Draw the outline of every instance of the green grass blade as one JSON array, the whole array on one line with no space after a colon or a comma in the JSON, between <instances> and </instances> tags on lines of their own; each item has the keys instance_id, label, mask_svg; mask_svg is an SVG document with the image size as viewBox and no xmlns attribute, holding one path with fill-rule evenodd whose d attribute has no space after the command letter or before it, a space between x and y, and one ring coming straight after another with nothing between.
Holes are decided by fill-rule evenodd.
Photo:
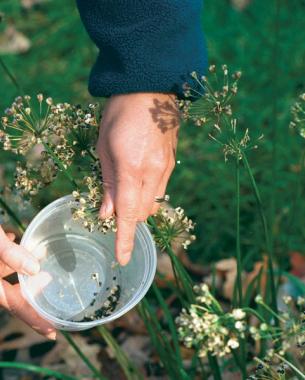
<instances>
[{"instance_id":1,"label":"green grass blade","mask_svg":"<svg viewBox=\"0 0 305 380\"><path fill-rule=\"evenodd\" d=\"M163 311L167 321L169 329L171 333L172 338L174 347L177 355L177 358L180 362L182 366L182 361L179 342L177 331L174 321L168 306L165 301L162 295L162 294L158 288L154 283L152 287L152 288L161 307Z\"/></svg>"},{"instance_id":2,"label":"green grass blade","mask_svg":"<svg viewBox=\"0 0 305 380\"><path fill-rule=\"evenodd\" d=\"M143 380L144 378L137 368L133 365L125 353L113 337L106 327L100 325L97 329L104 340L111 349L115 355L116 359L128 380Z\"/></svg>"},{"instance_id":3,"label":"green grass blade","mask_svg":"<svg viewBox=\"0 0 305 380\"><path fill-rule=\"evenodd\" d=\"M257 287L257 284L260 283L261 278L263 270L263 267L262 267L255 277L254 277L248 285L246 291L244 298L244 306L248 307L251 301L251 298L253 294L255 287Z\"/></svg>"},{"instance_id":4,"label":"green grass blade","mask_svg":"<svg viewBox=\"0 0 305 380\"><path fill-rule=\"evenodd\" d=\"M189 380L188 376L184 370L181 363L177 361L177 357L175 352L170 344L166 335L154 313L147 300L144 298L141 303L139 310L145 324L152 340L159 355L162 363L168 372L168 377L176 379Z\"/></svg>"},{"instance_id":5,"label":"green grass blade","mask_svg":"<svg viewBox=\"0 0 305 380\"><path fill-rule=\"evenodd\" d=\"M60 331L71 346L92 372L97 379L103 380L107 380L101 373L91 362L87 357L76 344L69 333L65 331Z\"/></svg>"},{"instance_id":6,"label":"green grass blade","mask_svg":"<svg viewBox=\"0 0 305 380\"><path fill-rule=\"evenodd\" d=\"M11 368L29 371L30 372L41 374L47 376L51 376L57 379L62 380L79 380L79 378L63 374L59 372L46 368L33 365L26 363L4 362L0 362L0 368Z\"/></svg>"}]
</instances>

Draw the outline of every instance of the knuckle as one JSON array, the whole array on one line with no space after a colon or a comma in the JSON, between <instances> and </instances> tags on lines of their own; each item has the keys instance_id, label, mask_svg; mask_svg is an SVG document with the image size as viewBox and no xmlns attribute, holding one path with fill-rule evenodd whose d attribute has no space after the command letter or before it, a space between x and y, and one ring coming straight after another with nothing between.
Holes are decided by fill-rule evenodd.
<instances>
[{"instance_id":1,"label":"knuckle","mask_svg":"<svg viewBox=\"0 0 305 380\"><path fill-rule=\"evenodd\" d=\"M127 211L125 210L124 214L118 214L117 217L119 221L127 224L132 224L136 223L137 219L136 215L136 211L134 210L129 210Z\"/></svg>"},{"instance_id":2,"label":"knuckle","mask_svg":"<svg viewBox=\"0 0 305 380\"><path fill-rule=\"evenodd\" d=\"M143 214L145 213L141 213L140 215L139 213L138 220L140 222L145 222L147 219L149 215L146 214L148 213Z\"/></svg>"},{"instance_id":3,"label":"knuckle","mask_svg":"<svg viewBox=\"0 0 305 380\"><path fill-rule=\"evenodd\" d=\"M150 216L152 216L156 214L160 208L161 206L158 204L154 206L150 213Z\"/></svg>"},{"instance_id":4,"label":"knuckle","mask_svg":"<svg viewBox=\"0 0 305 380\"><path fill-rule=\"evenodd\" d=\"M176 165L176 160L173 158L172 157L169 161L168 167L170 172L172 172L174 169Z\"/></svg>"},{"instance_id":5,"label":"knuckle","mask_svg":"<svg viewBox=\"0 0 305 380\"><path fill-rule=\"evenodd\" d=\"M162 157L154 157L149 162L149 166L151 171L152 170L156 172L164 172L166 169L166 160Z\"/></svg>"},{"instance_id":6,"label":"knuckle","mask_svg":"<svg viewBox=\"0 0 305 380\"><path fill-rule=\"evenodd\" d=\"M122 236L118 242L118 246L121 252L130 252L133 248L133 236L129 235L131 236Z\"/></svg>"}]
</instances>

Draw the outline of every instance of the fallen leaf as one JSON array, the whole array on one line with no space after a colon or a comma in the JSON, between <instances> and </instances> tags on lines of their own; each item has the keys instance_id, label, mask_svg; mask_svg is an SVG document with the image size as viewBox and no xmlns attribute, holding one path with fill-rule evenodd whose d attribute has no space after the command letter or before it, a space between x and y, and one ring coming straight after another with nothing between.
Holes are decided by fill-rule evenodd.
<instances>
[{"instance_id":1,"label":"fallen leaf","mask_svg":"<svg viewBox=\"0 0 305 380\"><path fill-rule=\"evenodd\" d=\"M26 9L28 10L35 6L45 2L48 0L21 0L21 6Z\"/></svg>"},{"instance_id":2,"label":"fallen leaf","mask_svg":"<svg viewBox=\"0 0 305 380\"><path fill-rule=\"evenodd\" d=\"M122 316L109 324L108 325L110 329L113 329L117 327L123 328L126 331L137 334L145 334L147 331L145 325L143 321L140 317L136 309L134 308L127 313Z\"/></svg>"},{"instance_id":3,"label":"fallen leaf","mask_svg":"<svg viewBox=\"0 0 305 380\"><path fill-rule=\"evenodd\" d=\"M231 2L234 8L235 8L240 11L242 11L248 7L250 5L251 1L252 0L231 0Z\"/></svg>"},{"instance_id":4,"label":"fallen leaf","mask_svg":"<svg viewBox=\"0 0 305 380\"><path fill-rule=\"evenodd\" d=\"M8 323L1 325L0 332L0 351L17 350L28 348L30 348L32 345L42 343L47 341L47 338L44 337L37 333L20 320L14 317L10 317ZM14 335L17 337L14 339L5 340Z\"/></svg>"},{"instance_id":5,"label":"fallen leaf","mask_svg":"<svg viewBox=\"0 0 305 380\"><path fill-rule=\"evenodd\" d=\"M300 278L301 278L305 277L305 255L299 252L295 251L294 252L290 252L290 258L291 270L290 272L294 275Z\"/></svg>"},{"instance_id":6,"label":"fallen leaf","mask_svg":"<svg viewBox=\"0 0 305 380\"><path fill-rule=\"evenodd\" d=\"M78 355L66 340L62 334L58 334L57 338L57 342L55 346L43 357L41 364L42 366L65 373L69 373L69 375L78 376L89 376L92 374L84 362L80 359ZM96 343L92 344L89 344L88 339L78 334L73 334L73 339L77 346L85 353L88 358L96 368L100 369L102 364L98 357L100 350L100 345Z\"/></svg>"},{"instance_id":7,"label":"fallen leaf","mask_svg":"<svg viewBox=\"0 0 305 380\"><path fill-rule=\"evenodd\" d=\"M16 29L13 25L9 25L5 30L3 34L0 38L0 54L19 54L27 52L30 48L31 47L31 43L29 39L22 33L16 30Z\"/></svg>"},{"instance_id":8,"label":"fallen leaf","mask_svg":"<svg viewBox=\"0 0 305 380\"><path fill-rule=\"evenodd\" d=\"M150 338L147 336L136 335L134 336L129 336L125 339L121 345L121 347L125 352L133 364L138 368L145 368L145 364L149 361L150 356L152 352L152 346Z\"/></svg>"}]
</instances>

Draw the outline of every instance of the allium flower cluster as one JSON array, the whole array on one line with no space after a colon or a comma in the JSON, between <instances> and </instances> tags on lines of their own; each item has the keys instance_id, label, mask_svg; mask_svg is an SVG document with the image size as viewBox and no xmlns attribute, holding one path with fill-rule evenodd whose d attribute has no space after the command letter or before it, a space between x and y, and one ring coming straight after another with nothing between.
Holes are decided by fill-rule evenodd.
<instances>
[{"instance_id":1,"label":"allium flower cluster","mask_svg":"<svg viewBox=\"0 0 305 380\"><path fill-rule=\"evenodd\" d=\"M88 155L95 159L93 151L96 143L98 131L98 105L90 104L85 110L80 106L74 106L67 103L60 103L54 104L52 98L44 99L43 94L38 94L35 103L30 96L17 97L10 108L6 110L6 114L2 119L2 127L0 131L0 139L5 150L9 150L18 155L23 156L16 168L15 181L16 188L24 195L36 195L39 190L54 181L59 171L68 169L74 159Z\"/></svg>"},{"instance_id":2,"label":"allium flower cluster","mask_svg":"<svg viewBox=\"0 0 305 380\"><path fill-rule=\"evenodd\" d=\"M238 89L237 85L241 75L240 71L236 72L230 77L227 65L222 65L221 69L223 79L219 81L218 78L218 71L215 65L211 65L208 70L212 75L211 79L209 79L205 76L199 77L197 73L193 72L191 75L195 83L195 89L186 83L185 88L185 94L186 98L194 98L199 100L193 102L190 100L183 100L178 103L182 112L182 116L187 120L191 120L196 126L210 126L220 131L221 127L220 126L222 119L232 115L231 100L237 93Z\"/></svg>"},{"instance_id":3,"label":"allium flower cluster","mask_svg":"<svg viewBox=\"0 0 305 380\"><path fill-rule=\"evenodd\" d=\"M239 137L237 129L237 119L230 119L229 123L230 127L229 132L230 132L229 137L227 137L225 143L211 134L209 135L211 139L218 143L223 149L225 161L228 161L229 157L234 157L239 160L242 160L243 156L243 152L252 149L257 149L258 147L257 142L263 138L263 134L255 140L254 143L251 143L250 140L249 130L247 128Z\"/></svg>"},{"instance_id":4,"label":"allium flower cluster","mask_svg":"<svg viewBox=\"0 0 305 380\"><path fill-rule=\"evenodd\" d=\"M304 93L299 96L299 101L298 101L291 107L292 120L290 123L290 128L298 130L297 131L301 137L305 138L305 93Z\"/></svg>"},{"instance_id":5,"label":"allium flower cluster","mask_svg":"<svg viewBox=\"0 0 305 380\"><path fill-rule=\"evenodd\" d=\"M155 241L161 250L165 250L168 245L175 244L181 244L186 250L193 240L197 239L193 233L195 226L192 220L185 215L184 210L180 207L173 209L161 207L157 213L154 217L156 223L158 228L158 232L154 234Z\"/></svg>"},{"instance_id":6,"label":"allium flower cluster","mask_svg":"<svg viewBox=\"0 0 305 380\"><path fill-rule=\"evenodd\" d=\"M215 356L222 357L231 353L231 351L238 348L240 338L244 338L247 328L246 319L247 315L243 309L233 309L231 313L225 313L217 301L210 292L206 284L202 284L193 288L196 295L196 304L191 305L188 310L183 309L176 321L180 338L186 347L198 349L200 357L204 357L210 354Z\"/></svg>"},{"instance_id":7,"label":"allium flower cluster","mask_svg":"<svg viewBox=\"0 0 305 380\"><path fill-rule=\"evenodd\" d=\"M84 184L86 187L87 191L83 193L76 191L72 193L77 204L77 207L73 206L72 211L73 219L81 222L85 228L92 232L96 230L106 233L110 231L116 231L116 227L115 220L114 216L106 219L101 219L99 216L99 210L102 203L103 197L103 191L101 175L99 171L99 165L97 162L96 165L92 167L92 172L93 174L84 178Z\"/></svg>"},{"instance_id":8,"label":"allium flower cluster","mask_svg":"<svg viewBox=\"0 0 305 380\"><path fill-rule=\"evenodd\" d=\"M10 150L17 154L24 155L30 151L36 144L53 143L58 142L62 144L61 140L65 138L65 128L68 117L66 112L70 107L68 103L54 105L52 98L47 98L44 102L44 98L42 94L37 94L37 101L34 105L30 96L17 97L11 106L5 112L6 116L2 117L2 128L0 136L5 150Z\"/></svg>"},{"instance_id":9,"label":"allium flower cluster","mask_svg":"<svg viewBox=\"0 0 305 380\"><path fill-rule=\"evenodd\" d=\"M99 117L99 110L97 104L91 104L84 110L80 105L72 106L70 116L71 132L72 144L75 151L79 152L82 157L89 155L93 156L93 152L97 139L98 135Z\"/></svg>"},{"instance_id":10,"label":"allium flower cluster","mask_svg":"<svg viewBox=\"0 0 305 380\"><path fill-rule=\"evenodd\" d=\"M238 90L238 82L241 76L241 72L239 71L230 76L226 65L222 65L221 69L223 80L219 79L218 71L215 65L211 65L209 69L210 74L209 79L206 77L199 78L195 72L191 74L197 85L195 89L188 86L184 96L189 97L195 97L199 99L194 102L187 100L180 101L180 106L184 119L189 120L197 126L206 126L212 128L209 133L209 137L221 146L223 151L226 162L231 155L241 161L244 150L257 149L257 143L262 137L256 138L254 143L250 143L249 129L242 131L237 130L237 119L233 116L232 105L232 101Z\"/></svg>"}]
</instances>

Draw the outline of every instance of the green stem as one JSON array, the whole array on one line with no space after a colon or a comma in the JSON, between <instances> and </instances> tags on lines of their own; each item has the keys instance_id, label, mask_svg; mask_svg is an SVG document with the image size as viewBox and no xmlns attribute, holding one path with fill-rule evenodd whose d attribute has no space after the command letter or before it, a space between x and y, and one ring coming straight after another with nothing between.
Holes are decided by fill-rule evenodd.
<instances>
[{"instance_id":1,"label":"green stem","mask_svg":"<svg viewBox=\"0 0 305 380\"><path fill-rule=\"evenodd\" d=\"M275 356L286 364L302 378L300 379L305 379L305 377L304 373L303 373L296 367L290 362L280 355L276 353L275 352Z\"/></svg>"},{"instance_id":2,"label":"green stem","mask_svg":"<svg viewBox=\"0 0 305 380\"><path fill-rule=\"evenodd\" d=\"M243 271L242 264L241 256L240 233L240 161L238 157L236 159L236 248L237 270L237 276L238 298L238 306L241 307L243 306L243 300L242 279L242 269Z\"/></svg>"},{"instance_id":3,"label":"green stem","mask_svg":"<svg viewBox=\"0 0 305 380\"><path fill-rule=\"evenodd\" d=\"M243 294L242 277L242 273L243 269L241 255L240 230L240 161L239 157L236 157L236 249L237 271L237 277L236 277L238 293L238 305L241 309L243 306ZM241 360L237 362L242 372L242 376L244 380L247 378L246 361L246 357L245 340L241 338L240 341L240 348Z\"/></svg>"},{"instance_id":4,"label":"green stem","mask_svg":"<svg viewBox=\"0 0 305 380\"><path fill-rule=\"evenodd\" d=\"M266 309L270 314L274 316L276 321L281 321L279 322L285 323L286 321L279 316L273 309L263 302L259 304Z\"/></svg>"},{"instance_id":5,"label":"green stem","mask_svg":"<svg viewBox=\"0 0 305 380\"><path fill-rule=\"evenodd\" d=\"M74 341L69 333L65 331L61 331L61 332L65 338L79 356L91 371L95 376L98 379L103 380L107 380L101 373L91 362L87 357L81 350Z\"/></svg>"},{"instance_id":6,"label":"green stem","mask_svg":"<svg viewBox=\"0 0 305 380\"><path fill-rule=\"evenodd\" d=\"M264 323L266 323L266 320L258 313L253 309L249 307L245 307L242 309L246 312L248 312L252 314L259 320Z\"/></svg>"},{"instance_id":7,"label":"green stem","mask_svg":"<svg viewBox=\"0 0 305 380\"><path fill-rule=\"evenodd\" d=\"M9 78L19 92L23 95L24 93L23 89L12 72L1 57L0 58L0 66L1 66L5 73Z\"/></svg>"},{"instance_id":8,"label":"green stem","mask_svg":"<svg viewBox=\"0 0 305 380\"><path fill-rule=\"evenodd\" d=\"M295 224L297 213L298 212L300 212L299 207L303 189L302 182L304 177L305 159L305 149L303 149L301 155L299 163L300 169L300 170L297 177L295 186L293 187L297 190L293 193L293 198L292 202L291 211L287 227L286 226L285 240L283 252L287 252L290 248L290 242L292 234L292 229Z\"/></svg>"},{"instance_id":9,"label":"green stem","mask_svg":"<svg viewBox=\"0 0 305 380\"><path fill-rule=\"evenodd\" d=\"M179 363L183 363L183 361L181 355L179 341L177 332L173 318L168 306L164 299L162 294L156 285L157 284L152 284L152 288L161 307L163 309L164 315L168 324L172 339L173 345L174 346Z\"/></svg>"},{"instance_id":10,"label":"green stem","mask_svg":"<svg viewBox=\"0 0 305 380\"><path fill-rule=\"evenodd\" d=\"M19 229L22 234L25 230L25 227L19 218L15 213L0 196L0 207L4 209L4 210L15 223Z\"/></svg>"},{"instance_id":11,"label":"green stem","mask_svg":"<svg viewBox=\"0 0 305 380\"><path fill-rule=\"evenodd\" d=\"M57 379L62 380L78 380L79 378L63 374L59 372L46 368L33 365L26 363L3 362L2 362L0 362L0 368L11 368L18 369L41 374L45 376L51 376Z\"/></svg>"},{"instance_id":12,"label":"green stem","mask_svg":"<svg viewBox=\"0 0 305 380\"><path fill-rule=\"evenodd\" d=\"M175 254L171 246L165 241L162 241L166 247L166 251L170 257L173 268L174 273L177 286L180 288L180 282L184 290L187 300L192 304L195 300L193 289L193 282L191 278L178 258ZM158 233L162 239L162 235L160 235L158 227L153 217L148 217L148 221L153 230L156 235Z\"/></svg>"},{"instance_id":13,"label":"green stem","mask_svg":"<svg viewBox=\"0 0 305 380\"><path fill-rule=\"evenodd\" d=\"M272 149L272 173L271 177L272 181L271 186L270 213L270 224L272 228L275 220L276 200L277 169L278 155L278 127L277 123L278 103L278 97L274 95L273 99L272 110L272 129L271 133ZM276 5L275 14L274 37L274 42L272 56L271 54L272 61L271 65L272 69L271 77L273 77L272 84L273 82L274 93L279 93L278 85L279 69L279 33L280 27L279 23L280 7L280 0L275 0ZM274 248L273 227L271 230L270 248L273 252Z\"/></svg>"},{"instance_id":14,"label":"green stem","mask_svg":"<svg viewBox=\"0 0 305 380\"><path fill-rule=\"evenodd\" d=\"M78 187L77 184L70 173L69 172L64 166L63 164L56 156L46 143L43 143L43 145L47 152L52 158L56 164L57 164L60 169L66 176L74 187L76 188Z\"/></svg>"},{"instance_id":15,"label":"green stem","mask_svg":"<svg viewBox=\"0 0 305 380\"><path fill-rule=\"evenodd\" d=\"M276 295L275 279L273 265L273 259L274 261L273 255L267 222L263 207L259 190L257 186L256 181L254 177L247 158L244 152L243 155L243 162L248 173L250 180L254 193L256 200L261 221L263 227L266 249L268 257L268 269L270 280L271 303L273 311L278 314L277 300Z\"/></svg>"},{"instance_id":16,"label":"green stem","mask_svg":"<svg viewBox=\"0 0 305 380\"><path fill-rule=\"evenodd\" d=\"M211 355L212 354L208 354L208 361L210 366L212 370L213 376L214 376L213 379L216 380L222 380L221 372L220 369L217 358L216 357Z\"/></svg>"},{"instance_id":17,"label":"green stem","mask_svg":"<svg viewBox=\"0 0 305 380\"><path fill-rule=\"evenodd\" d=\"M108 330L107 329L107 328L103 326L98 326L97 329L102 337L113 352L115 356L117 361L121 367L125 375L128 380L143 380L143 376L142 375L135 366L131 363L129 359Z\"/></svg>"}]
</instances>

